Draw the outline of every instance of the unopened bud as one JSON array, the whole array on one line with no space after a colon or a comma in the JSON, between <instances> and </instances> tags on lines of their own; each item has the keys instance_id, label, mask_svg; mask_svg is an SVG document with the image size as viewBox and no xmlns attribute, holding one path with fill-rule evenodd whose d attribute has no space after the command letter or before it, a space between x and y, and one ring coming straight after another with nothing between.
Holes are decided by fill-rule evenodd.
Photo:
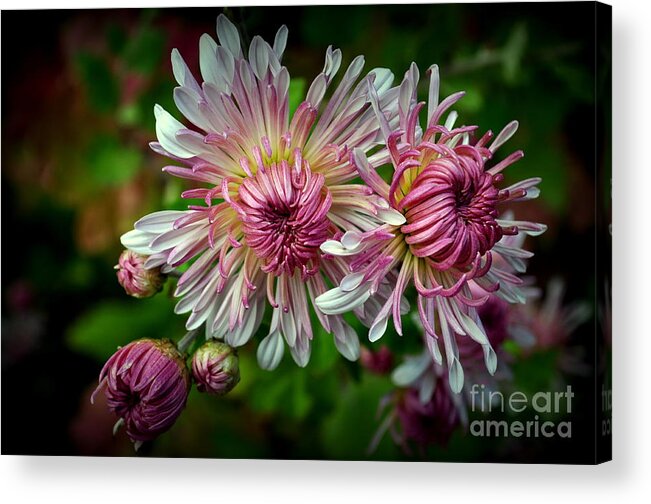
<instances>
[{"instance_id":1,"label":"unopened bud","mask_svg":"<svg viewBox=\"0 0 651 504\"><path fill-rule=\"evenodd\" d=\"M130 250L125 249L120 256L118 265L116 267L118 280L128 295L138 298L146 298L152 296L161 290L165 280L165 275L161 273L160 267L145 269L145 263L147 256L139 254Z\"/></svg>"},{"instance_id":2,"label":"unopened bud","mask_svg":"<svg viewBox=\"0 0 651 504\"><path fill-rule=\"evenodd\" d=\"M229 392L236 386L240 379L239 366L239 361L236 350L225 343L215 340L210 340L200 347L193 356L192 361L192 368L193 376L199 391L217 395L223 395Z\"/></svg>"},{"instance_id":3,"label":"unopened bud","mask_svg":"<svg viewBox=\"0 0 651 504\"><path fill-rule=\"evenodd\" d=\"M99 385L91 397L91 402L101 390L105 390L109 409L121 418L116 427L125 424L128 437L138 446L142 442L151 440L172 426L185 406L190 386L190 376L183 357L171 340L140 339L122 347L107 361L100 374Z\"/></svg>"}]
</instances>

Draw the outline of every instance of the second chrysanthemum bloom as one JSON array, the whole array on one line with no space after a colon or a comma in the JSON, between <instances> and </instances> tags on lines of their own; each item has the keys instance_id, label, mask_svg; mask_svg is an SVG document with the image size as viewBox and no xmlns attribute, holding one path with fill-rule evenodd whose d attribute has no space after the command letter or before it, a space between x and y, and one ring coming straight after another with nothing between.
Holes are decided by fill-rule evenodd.
<instances>
[{"instance_id":1,"label":"second chrysanthemum bloom","mask_svg":"<svg viewBox=\"0 0 651 504\"><path fill-rule=\"evenodd\" d=\"M477 126L454 127L457 115L452 111L443 125L440 121L447 110L463 96L463 91L438 102L439 79L437 66L430 67L429 101L425 128L419 126L419 113L426 103L416 101L416 89L419 79L417 66L412 65L399 88L399 129L386 120L386 111L376 91L369 86L369 93L391 156L394 172L389 185L375 171L380 164L360 150L353 151L353 159L361 177L385 202L386 212L393 212L394 223L382 225L371 231L350 230L338 239L325 242L320 248L331 256L347 259L350 271L335 288L317 298L317 304L325 314L339 314L359 307L378 292L382 280L392 272L399 272L393 289L371 323L368 339L375 341L383 335L391 317L398 333L402 334L400 306L403 294L409 283L413 283L418 293L417 304L421 322L427 334L427 345L434 360L440 363L444 360L439 344L442 339L451 388L459 393L463 385L463 369L460 361L457 338L469 338L482 347L486 366L491 373L496 370L497 360L477 311L492 292L509 302L525 302L525 296L519 287L523 281L515 274L525 272L525 260L532 254L520 248L521 241L512 239L519 234L538 235L546 229L544 225L499 218L499 206L504 203L537 197L539 178L532 178L505 188L499 187L503 179L502 171L524 155L519 150L490 167L490 162L496 150L516 132L517 122L511 122L494 140L490 132L473 141Z\"/></svg>"},{"instance_id":2,"label":"second chrysanthemum bloom","mask_svg":"<svg viewBox=\"0 0 651 504\"><path fill-rule=\"evenodd\" d=\"M187 166L166 166L167 173L196 182L198 186L183 193L184 198L197 200L187 211L161 211L142 217L121 241L129 250L149 256L145 268L190 266L180 275L174 296L181 297L175 312L188 313L187 330L195 330L205 325L205 337L223 339L232 346L245 345L260 326L267 304L272 305L271 331L258 348L259 365L270 370L278 365L286 342L296 363L307 365L313 333L310 314L315 298L327 290L327 281L337 283L347 271L344 261L323 261L319 245L346 229L364 233L385 220L385 208L367 186L347 184L358 175L348 156L353 149L369 154L382 135L366 89L371 85L393 124L397 119L397 89L390 88L394 76L387 69L377 69L358 82L365 61L355 57L324 108L323 99L341 65L341 51L328 48L324 69L315 79L293 117L289 117L289 72L280 63L288 36L285 26L278 31L273 46L256 36L245 55L236 27L223 15L216 20L219 44L206 34L200 40L200 68L204 83L198 83L176 49L172 55L173 73L179 85L174 92L175 105L194 126L187 128L159 106L155 106L157 141L151 148ZM321 325L334 336L336 348L351 361L359 356L358 336L340 315L327 315L315 310ZM379 163L388 161L387 150L380 150L370 158Z\"/></svg>"}]
</instances>

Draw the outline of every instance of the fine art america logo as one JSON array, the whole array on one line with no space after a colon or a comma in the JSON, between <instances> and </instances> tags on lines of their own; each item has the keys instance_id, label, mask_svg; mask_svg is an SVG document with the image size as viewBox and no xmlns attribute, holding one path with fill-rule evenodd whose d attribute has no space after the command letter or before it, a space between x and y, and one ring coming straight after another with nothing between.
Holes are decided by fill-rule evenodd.
<instances>
[{"instance_id":1,"label":"fine art america logo","mask_svg":"<svg viewBox=\"0 0 651 504\"><path fill-rule=\"evenodd\" d=\"M471 410L487 413L497 412L524 415L529 411L532 415L528 420L496 420L476 419L470 425L470 433L477 437L520 437L535 438L542 437L551 438L557 436L561 438L572 438L572 421L566 421L555 422L551 420L556 415L563 417L572 413L572 400L575 395L569 385L564 392L539 391L532 395L528 395L520 391L515 391L509 394L504 394L498 391L486 390L484 385L474 384L470 390Z\"/></svg>"}]
</instances>

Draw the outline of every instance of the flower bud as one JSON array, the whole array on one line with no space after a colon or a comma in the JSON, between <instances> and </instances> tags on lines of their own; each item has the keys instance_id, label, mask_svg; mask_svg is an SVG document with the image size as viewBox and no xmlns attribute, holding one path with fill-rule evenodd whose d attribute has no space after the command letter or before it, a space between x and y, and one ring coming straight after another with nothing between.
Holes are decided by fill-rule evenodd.
<instances>
[{"instance_id":1,"label":"flower bud","mask_svg":"<svg viewBox=\"0 0 651 504\"><path fill-rule=\"evenodd\" d=\"M145 263L147 256L139 254L128 249L125 249L120 256L118 265L116 267L118 280L128 295L138 298L144 298L152 296L161 290L166 277L161 271L160 267L145 269Z\"/></svg>"},{"instance_id":2,"label":"flower bud","mask_svg":"<svg viewBox=\"0 0 651 504\"><path fill-rule=\"evenodd\" d=\"M215 340L209 340L196 351L192 359L192 372L197 388L201 392L205 392L216 395L223 395L229 392L236 386L240 379L239 366L239 362L236 350L225 343Z\"/></svg>"},{"instance_id":3,"label":"flower bud","mask_svg":"<svg viewBox=\"0 0 651 504\"><path fill-rule=\"evenodd\" d=\"M117 425L123 422L128 436L138 447L142 442L152 440L172 426L185 406L191 383L190 375L183 357L171 340L140 339L120 348L108 359L99 376L99 384L91 398L91 403L99 391L104 388L109 409L121 418Z\"/></svg>"}]
</instances>

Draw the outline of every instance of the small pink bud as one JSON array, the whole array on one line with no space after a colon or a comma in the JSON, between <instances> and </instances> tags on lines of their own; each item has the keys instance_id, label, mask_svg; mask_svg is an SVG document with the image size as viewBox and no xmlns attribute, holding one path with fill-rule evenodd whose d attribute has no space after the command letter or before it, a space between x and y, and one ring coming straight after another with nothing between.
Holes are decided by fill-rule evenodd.
<instances>
[{"instance_id":1,"label":"small pink bud","mask_svg":"<svg viewBox=\"0 0 651 504\"><path fill-rule=\"evenodd\" d=\"M139 254L130 250L125 249L120 256L118 265L116 267L118 280L128 295L138 298L144 298L151 297L162 289L166 276L161 273L160 267L145 269L145 263L147 256Z\"/></svg>"},{"instance_id":2,"label":"small pink bud","mask_svg":"<svg viewBox=\"0 0 651 504\"><path fill-rule=\"evenodd\" d=\"M240 379L239 366L239 361L236 350L228 345L222 342L214 340L209 340L196 351L192 359L192 372L197 388L200 392L204 392L216 395L223 395L229 392L236 386Z\"/></svg>"}]
</instances>

